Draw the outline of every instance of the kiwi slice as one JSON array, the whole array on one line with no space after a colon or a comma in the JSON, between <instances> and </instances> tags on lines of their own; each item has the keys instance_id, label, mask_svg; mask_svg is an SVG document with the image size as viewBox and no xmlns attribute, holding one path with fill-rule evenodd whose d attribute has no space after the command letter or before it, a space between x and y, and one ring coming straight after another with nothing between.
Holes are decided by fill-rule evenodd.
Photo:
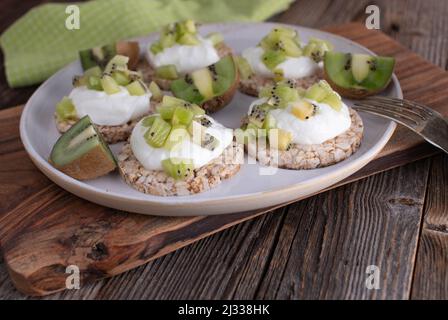
<instances>
[{"instance_id":1,"label":"kiwi slice","mask_svg":"<svg viewBox=\"0 0 448 320\"><path fill-rule=\"evenodd\" d=\"M230 101L234 94L238 83L239 77L236 63L231 55L227 55L216 63L206 68L203 68L176 80L171 83L171 90L175 96L192 103L200 105L205 109L213 112L225 106Z\"/></svg>"},{"instance_id":2,"label":"kiwi slice","mask_svg":"<svg viewBox=\"0 0 448 320\"><path fill-rule=\"evenodd\" d=\"M250 78L254 73L250 65L246 59L241 56L236 56L235 59L236 65L237 63L239 73L242 79L246 80Z\"/></svg>"},{"instance_id":3,"label":"kiwi slice","mask_svg":"<svg viewBox=\"0 0 448 320\"><path fill-rule=\"evenodd\" d=\"M186 107L180 106L178 106L174 109L171 121L173 125L189 125L192 120L194 116L194 113Z\"/></svg>"},{"instance_id":4,"label":"kiwi slice","mask_svg":"<svg viewBox=\"0 0 448 320\"><path fill-rule=\"evenodd\" d=\"M341 98L337 92L333 91L329 84L324 80L322 80L314 84L306 90L305 95L304 93L305 98L330 105L334 109L339 112L342 106L342 102Z\"/></svg>"},{"instance_id":5,"label":"kiwi slice","mask_svg":"<svg viewBox=\"0 0 448 320\"><path fill-rule=\"evenodd\" d=\"M166 65L164 66L163 66L156 68L155 72L156 76L164 79L173 80L178 78L179 76L176 67L173 65Z\"/></svg>"},{"instance_id":6,"label":"kiwi slice","mask_svg":"<svg viewBox=\"0 0 448 320\"><path fill-rule=\"evenodd\" d=\"M142 81L138 80L136 80L127 85L126 88L132 96L141 96L147 93L148 92L148 88L146 86Z\"/></svg>"},{"instance_id":7,"label":"kiwi slice","mask_svg":"<svg viewBox=\"0 0 448 320\"><path fill-rule=\"evenodd\" d=\"M118 85L123 86L127 86L131 81L131 80L124 72L120 71L116 71L111 74L112 78L115 80Z\"/></svg>"},{"instance_id":8,"label":"kiwi slice","mask_svg":"<svg viewBox=\"0 0 448 320\"><path fill-rule=\"evenodd\" d=\"M263 53L262 58L263 63L265 64L268 69L273 70L280 64L286 60L286 55L284 52L280 51L268 50Z\"/></svg>"},{"instance_id":9,"label":"kiwi slice","mask_svg":"<svg viewBox=\"0 0 448 320\"><path fill-rule=\"evenodd\" d=\"M291 113L299 119L302 120L306 120L308 119L316 113L317 107L308 101L304 100L301 100L294 104L291 109Z\"/></svg>"},{"instance_id":10,"label":"kiwi slice","mask_svg":"<svg viewBox=\"0 0 448 320\"><path fill-rule=\"evenodd\" d=\"M59 121L74 120L78 118L76 110L70 98L66 97L62 97L64 98L56 105L56 115Z\"/></svg>"},{"instance_id":11,"label":"kiwi slice","mask_svg":"<svg viewBox=\"0 0 448 320\"><path fill-rule=\"evenodd\" d=\"M167 138L163 147L169 150L172 150L177 145L181 143L185 140L190 139L190 136L185 125L173 125L169 135Z\"/></svg>"},{"instance_id":12,"label":"kiwi slice","mask_svg":"<svg viewBox=\"0 0 448 320\"><path fill-rule=\"evenodd\" d=\"M170 158L162 161L162 165L164 172L173 178L177 180L182 180L187 178L193 174L194 168L193 163L191 159Z\"/></svg>"},{"instance_id":13,"label":"kiwi slice","mask_svg":"<svg viewBox=\"0 0 448 320\"><path fill-rule=\"evenodd\" d=\"M138 63L140 50L138 42L131 41L133 42L119 41L121 42L114 43L79 51L79 55L83 69L86 70L93 67L98 66L102 69L104 69L110 60L117 54L129 57L129 68L134 69Z\"/></svg>"},{"instance_id":14,"label":"kiwi slice","mask_svg":"<svg viewBox=\"0 0 448 320\"><path fill-rule=\"evenodd\" d=\"M56 168L70 176L76 179L81 180L93 179L106 174L115 169L117 165L114 157L108 146L104 141L101 135L93 124L88 116L85 116L76 123L65 133L59 138L53 147L50 155L49 162Z\"/></svg>"},{"instance_id":15,"label":"kiwi slice","mask_svg":"<svg viewBox=\"0 0 448 320\"><path fill-rule=\"evenodd\" d=\"M271 109L271 105L270 105L266 103L259 105L255 105L252 109L248 117L249 123L253 124L254 125L258 128L262 128L268 113Z\"/></svg>"},{"instance_id":16,"label":"kiwi slice","mask_svg":"<svg viewBox=\"0 0 448 320\"><path fill-rule=\"evenodd\" d=\"M152 95L152 99L156 101L161 101L163 96L163 93L158 85L153 81L149 84L149 91L150 91Z\"/></svg>"},{"instance_id":17,"label":"kiwi slice","mask_svg":"<svg viewBox=\"0 0 448 320\"><path fill-rule=\"evenodd\" d=\"M104 74L100 80L103 90L109 95L111 95L120 92L120 88L117 83L111 76Z\"/></svg>"},{"instance_id":18,"label":"kiwi slice","mask_svg":"<svg viewBox=\"0 0 448 320\"><path fill-rule=\"evenodd\" d=\"M310 38L308 44L304 47L303 54L311 58L317 63L322 61L324 57L326 52L329 51L333 50L333 45L327 41L315 38Z\"/></svg>"},{"instance_id":19,"label":"kiwi slice","mask_svg":"<svg viewBox=\"0 0 448 320\"><path fill-rule=\"evenodd\" d=\"M282 151L288 150L292 141L292 133L288 131L281 129L277 128L275 129L271 129L269 132L268 137L270 144L270 146Z\"/></svg>"},{"instance_id":20,"label":"kiwi slice","mask_svg":"<svg viewBox=\"0 0 448 320\"><path fill-rule=\"evenodd\" d=\"M168 137L172 127L170 123L167 122L160 117L155 117L155 118L150 128L145 133L144 137L147 143L151 146L155 148L159 148L163 146L165 142Z\"/></svg>"},{"instance_id":21,"label":"kiwi slice","mask_svg":"<svg viewBox=\"0 0 448 320\"><path fill-rule=\"evenodd\" d=\"M338 52L326 52L324 62L324 68L325 78L338 93L348 98L361 98L378 93L386 87L391 79L395 63L395 59L391 57L387 57L371 56L363 54L354 54Z\"/></svg>"}]
</instances>

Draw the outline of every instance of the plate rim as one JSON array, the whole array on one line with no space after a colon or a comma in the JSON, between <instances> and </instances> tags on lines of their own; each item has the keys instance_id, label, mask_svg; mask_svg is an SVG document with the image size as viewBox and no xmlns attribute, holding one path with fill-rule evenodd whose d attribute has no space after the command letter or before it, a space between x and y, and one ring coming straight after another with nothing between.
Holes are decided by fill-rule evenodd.
<instances>
[{"instance_id":1,"label":"plate rim","mask_svg":"<svg viewBox=\"0 0 448 320\"><path fill-rule=\"evenodd\" d=\"M111 201L130 202L137 202L139 206L143 205L148 207L149 210L151 206L165 207L169 210L179 207L186 207L193 208L196 206L212 206L218 202L238 200L239 201L247 201L267 195L271 198L279 193L297 191L306 186L318 185L321 180L326 180L331 179L333 175L341 176L341 171L350 172L347 176L356 172L372 160L384 147L390 139L397 125L394 121L390 121L384 133L375 144L372 148L368 149L364 154L344 168L330 172L324 175L318 175L307 180L306 184L302 182L292 184L288 186L268 191L260 191L242 195L221 196L211 199L187 199L181 199L177 197L160 197L160 199L176 199L173 201L168 200L162 201L141 198L131 195L125 195L105 190L101 190L82 181L77 180L59 171L51 166L48 161L37 152L31 143L26 131L26 126L27 118L34 100L39 92L48 85L52 80L72 65L78 63L78 59L63 67L54 74L38 87L26 103L21 115L20 122L20 137L27 153L39 170L60 187L82 198L87 199L82 194L86 192L91 193L93 197L98 196ZM211 28L217 28L227 26L243 27L248 25L252 26L257 25L282 25L295 28L305 29L311 32L316 32L339 38L340 40L362 48L371 54L377 55L369 49L358 43L339 35L329 32L298 25L292 25L281 23L266 22L248 23L230 23L211 23L205 25ZM398 93L398 98L403 98L403 93L399 80L393 72L392 79ZM186 216L194 214L160 214L151 212L151 215L172 216ZM204 215L208 215L232 213L242 211L231 211L219 213L208 213ZM133 38L136 39L142 39L150 37L154 32L143 37ZM70 190L69 189L78 188L79 192ZM101 204L109 207L116 208L116 206ZM98 203L100 203L90 199L86 200ZM65 187L68 184L70 188ZM137 213L149 214L143 212Z\"/></svg>"}]
</instances>

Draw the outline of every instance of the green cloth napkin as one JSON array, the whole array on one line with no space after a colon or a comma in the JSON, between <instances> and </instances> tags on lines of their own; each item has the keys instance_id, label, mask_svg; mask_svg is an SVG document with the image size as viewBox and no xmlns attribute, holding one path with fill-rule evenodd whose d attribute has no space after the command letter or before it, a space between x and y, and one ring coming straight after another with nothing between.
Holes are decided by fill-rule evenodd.
<instances>
[{"instance_id":1,"label":"green cloth napkin","mask_svg":"<svg viewBox=\"0 0 448 320\"><path fill-rule=\"evenodd\" d=\"M18 20L0 36L0 45L4 51L6 75L8 83L11 87L19 87L39 83L46 79L59 69L73 60L77 59L79 50L101 45L123 39L144 35L158 30L162 25L179 20L190 18L200 22L249 21L261 21L287 8L293 0L112 0L95 0L85 3L77 3L80 10L80 30L68 30L64 24L67 18L66 7L70 4L45 4L31 10Z\"/></svg>"}]
</instances>

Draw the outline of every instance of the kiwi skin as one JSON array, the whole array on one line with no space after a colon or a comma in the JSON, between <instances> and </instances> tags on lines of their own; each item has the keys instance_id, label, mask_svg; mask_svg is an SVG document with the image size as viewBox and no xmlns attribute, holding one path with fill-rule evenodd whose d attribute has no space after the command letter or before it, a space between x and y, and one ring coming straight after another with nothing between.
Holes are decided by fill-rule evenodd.
<instances>
[{"instance_id":1,"label":"kiwi skin","mask_svg":"<svg viewBox=\"0 0 448 320\"><path fill-rule=\"evenodd\" d=\"M87 153L76 159L70 163L63 166L58 166L49 158L49 162L52 166L66 174L78 180L88 180L96 178L107 174L115 169L117 165L116 165L115 161L111 161L111 160L106 154L100 144Z\"/></svg>"},{"instance_id":2,"label":"kiwi skin","mask_svg":"<svg viewBox=\"0 0 448 320\"><path fill-rule=\"evenodd\" d=\"M116 48L117 54L120 54L129 57L128 66L129 70L135 70L139 61L140 51L139 47L139 43L135 41L120 41L116 43Z\"/></svg>"},{"instance_id":3,"label":"kiwi skin","mask_svg":"<svg viewBox=\"0 0 448 320\"><path fill-rule=\"evenodd\" d=\"M334 90L342 96L346 98L353 99L362 99L376 94L380 92L385 89L388 85L390 83L391 79L382 87L374 90L369 90L361 88L357 89L358 88L344 88L339 86L332 81L324 71L324 79L329 83L333 90Z\"/></svg>"}]
</instances>

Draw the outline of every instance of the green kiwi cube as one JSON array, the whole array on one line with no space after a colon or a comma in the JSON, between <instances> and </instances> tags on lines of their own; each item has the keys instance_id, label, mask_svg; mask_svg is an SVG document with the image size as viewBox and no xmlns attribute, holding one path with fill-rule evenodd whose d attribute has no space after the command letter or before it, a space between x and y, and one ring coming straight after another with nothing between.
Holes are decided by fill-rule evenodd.
<instances>
[{"instance_id":1,"label":"green kiwi cube","mask_svg":"<svg viewBox=\"0 0 448 320\"><path fill-rule=\"evenodd\" d=\"M151 92L153 99L159 101L162 99L163 95L163 93L159 86L153 81L151 81L151 82L149 85L149 91Z\"/></svg>"},{"instance_id":2,"label":"green kiwi cube","mask_svg":"<svg viewBox=\"0 0 448 320\"><path fill-rule=\"evenodd\" d=\"M151 52L155 55L156 55L164 50L164 48L159 41L158 41L151 44L150 49Z\"/></svg>"},{"instance_id":3,"label":"green kiwi cube","mask_svg":"<svg viewBox=\"0 0 448 320\"><path fill-rule=\"evenodd\" d=\"M327 88L323 86L319 83L315 83L310 87L306 90L305 97L309 99L314 100L318 102L320 102L327 96L328 92Z\"/></svg>"},{"instance_id":4,"label":"green kiwi cube","mask_svg":"<svg viewBox=\"0 0 448 320\"><path fill-rule=\"evenodd\" d=\"M147 128L151 127L155 120L158 116L156 115L149 115L142 119L142 125L145 127L149 127Z\"/></svg>"},{"instance_id":5,"label":"green kiwi cube","mask_svg":"<svg viewBox=\"0 0 448 320\"><path fill-rule=\"evenodd\" d=\"M179 76L176 69L175 65L166 65L164 66L163 66L156 68L155 73L158 77L166 79L171 80L177 79Z\"/></svg>"},{"instance_id":6,"label":"green kiwi cube","mask_svg":"<svg viewBox=\"0 0 448 320\"><path fill-rule=\"evenodd\" d=\"M163 146L171 130L171 125L160 117L155 117L155 118L150 128L146 132L144 136L146 142L151 146L155 148L159 148Z\"/></svg>"},{"instance_id":7,"label":"green kiwi cube","mask_svg":"<svg viewBox=\"0 0 448 320\"><path fill-rule=\"evenodd\" d=\"M74 120L78 118L76 110L70 98L66 97L63 97L61 101L56 105L56 112L57 118L61 121L70 120Z\"/></svg>"},{"instance_id":8,"label":"green kiwi cube","mask_svg":"<svg viewBox=\"0 0 448 320\"><path fill-rule=\"evenodd\" d=\"M192 159L169 158L162 161L162 166L166 174L177 180L183 180L187 178L192 175L194 171L194 167Z\"/></svg>"},{"instance_id":9,"label":"green kiwi cube","mask_svg":"<svg viewBox=\"0 0 448 320\"><path fill-rule=\"evenodd\" d=\"M131 80L129 78L125 73L120 71L115 71L117 72L113 72L111 76L116 81L118 85L123 86L125 86L129 84Z\"/></svg>"},{"instance_id":10,"label":"green kiwi cube","mask_svg":"<svg viewBox=\"0 0 448 320\"><path fill-rule=\"evenodd\" d=\"M263 55L262 56L262 60L268 69L273 70L277 67L276 66L280 64L286 60L286 54L282 52L278 51L270 50L269 51L265 51Z\"/></svg>"},{"instance_id":11,"label":"green kiwi cube","mask_svg":"<svg viewBox=\"0 0 448 320\"><path fill-rule=\"evenodd\" d=\"M141 96L145 94L146 94L147 91L146 88L142 82L138 80L136 80L127 85L126 88L132 96Z\"/></svg>"},{"instance_id":12,"label":"green kiwi cube","mask_svg":"<svg viewBox=\"0 0 448 320\"><path fill-rule=\"evenodd\" d=\"M174 111L176 107L176 106L161 105L156 108L157 111L160 115L162 119L167 120L171 120L173 116Z\"/></svg>"},{"instance_id":13,"label":"green kiwi cube","mask_svg":"<svg viewBox=\"0 0 448 320\"><path fill-rule=\"evenodd\" d=\"M190 139L190 135L185 125L173 125L169 135L165 142L164 146L163 147L168 150L171 150L178 145L184 141Z\"/></svg>"},{"instance_id":14,"label":"green kiwi cube","mask_svg":"<svg viewBox=\"0 0 448 320\"><path fill-rule=\"evenodd\" d=\"M242 79L248 79L253 75L253 71L250 65L246 59L240 56L236 56L238 57L235 57L235 61L238 67L239 73L240 74Z\"/></svg>"},{"instance_id":15,"label":"green kiwi cube","mask_svg":"<svg viewBox=\"0 0 448 320\"><path fill-rule=\"evenodd\" d=\"M178 39L178 43L184 45L196 45L200 44L200 42L196 36L192 34L186 33L185 33Z\"/></svg>"},{"instance_id":16,"label":"green kiwi cube","mask_svg":"<svg viewBox=\"0 0 448 320\"><path fill-rule=\"evenodd\" d=\"M111 95L120 92L120 88L117 83L111 76L107 75L103 75L100 81L101 81L101 85L104 91L109 95Z\"/></svg>"},{"instance_id":17,"label":"green kiwi cube","mask_svg":"<svg viewBox=\"0 0 448 320\"><path fill-rule=\"evenodd\" d=\"M175 108L171 121L173 125L184 125L188 126L192 120L194 116L193 112L187 108L179 106Z\"/></svg>"},{"instance_id":18,"label":"green kiwi cube","mask_svg":"<svg viewBox=\"0 0 448 320\"><path fill-rule=\"evenodd\" d=\"M103 89L101 82L101 78L96 76L89 76L88 79L87 84L87 88L93 90L102 91Z\"/></svg>"},{"instance_id":19,"label":"green kiwi cube","mask_svg":"<svg viewBox=\"0 0 448 320\"><path fill-rule=\"evenodd\" d=\"M91 76L101 77L103 72L99 66L95 66L93 67L88 69L84 72L84 76L88 77Z\"/></svg>"}]
</instances>

